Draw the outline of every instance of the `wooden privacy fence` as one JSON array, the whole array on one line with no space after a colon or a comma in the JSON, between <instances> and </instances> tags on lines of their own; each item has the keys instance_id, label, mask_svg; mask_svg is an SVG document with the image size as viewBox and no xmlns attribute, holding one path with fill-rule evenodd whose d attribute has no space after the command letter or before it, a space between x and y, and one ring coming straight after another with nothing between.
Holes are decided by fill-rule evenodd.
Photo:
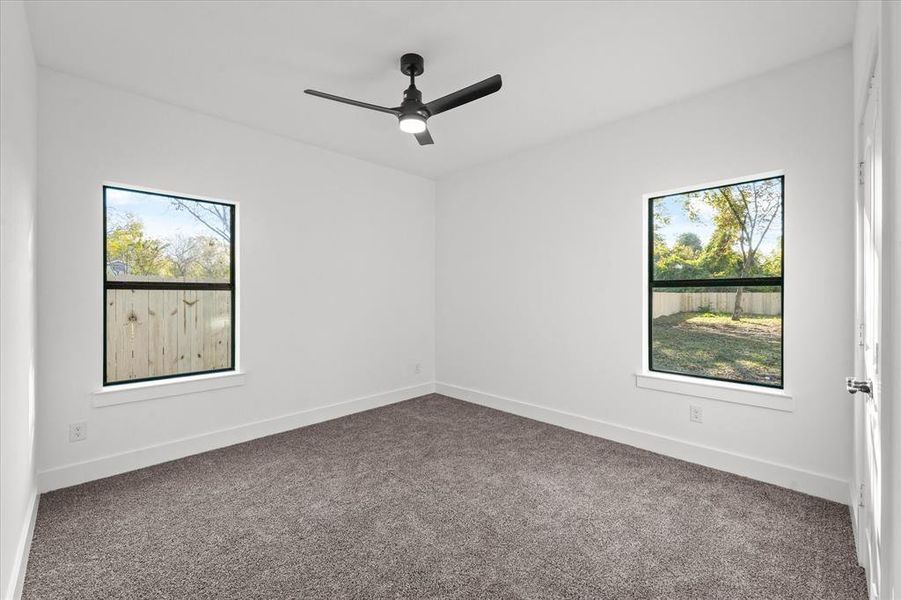
<instances>
[{"instance_id":1,"label":"wooden privacy fence","mask_svg":"<svg viewBox=\"0 0 901 600\"><path fill-rule=\"evenodd\" d=\"M734 307L736 292L678 292L656 291L653 294L653 318L670 315L680 312L696 312L703 309L713 312L731 313ZM742 297L742 309L744 314L769 315L782 315L782 306L781 292L752 292L744 291Z\"/></svg>"},{"instance_id":2,"label":"wooden privacy fence","mask_svg":"<svg viewBox=\"0 0 901 600\"><path fill-rule=\"evenodd\" d=\"M229 368L232 363L231 314L231 292L227 290L176 290L108 289L106 293L107 310L106 333L106 359L107 381L112 382Z\"/></svg>"}]
</instances>

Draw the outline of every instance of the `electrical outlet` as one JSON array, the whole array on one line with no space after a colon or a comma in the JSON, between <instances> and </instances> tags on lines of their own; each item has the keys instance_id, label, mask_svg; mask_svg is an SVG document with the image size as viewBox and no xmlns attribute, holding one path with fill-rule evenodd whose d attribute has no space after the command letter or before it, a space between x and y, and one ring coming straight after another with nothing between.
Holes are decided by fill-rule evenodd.
<instances>
[{"instance_id":1,"label":"electrical outlet","mask_svg":"<svg viewBox=\"0 0 901 600\"><path fill-rule=\"evenodd\" d=\"M403 365L403 373L404 377L415 377L419 375L423 372L423 368L421 363L417 362L410 362Z\"/></svg>"},{"instance_id":2,"label":"electrical outlet","mask_svg":"<svg viewBox=\"0 0 901 600\"><path fill-rule=\"evenodd\" d=\"M87 422L77 422L69 425L69 443L84 441L87 437Z\"/></svg>"},{"instance_id":3,"label":"electrical outlet","mask_svg":"<svg viewBox=\"0 0 901 600\"><path fill-rule=\"evenodd\" d=\"M701 407L694 405L689 405L690 413L690 422L703 423L703 411Z\"/></svg>"}]
</instances>

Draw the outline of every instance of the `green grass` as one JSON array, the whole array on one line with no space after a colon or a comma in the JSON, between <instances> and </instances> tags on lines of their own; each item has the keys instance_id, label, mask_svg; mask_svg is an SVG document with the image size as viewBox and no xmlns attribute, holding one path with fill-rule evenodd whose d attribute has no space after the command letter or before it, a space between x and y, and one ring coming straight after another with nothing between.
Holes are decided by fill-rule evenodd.
<instances>
[{"instance_id":1,"label":"green grass","mask_svg":"<svg viewBox=\"0 0 901 600\"><path fill-rule=\"evenodd\" d=\"M654 319L652 323L652 368L664 371L772 385L781 384L781 338L782 316L745 315L740 321L731 321L731 315L722 313L685 312Z\"/></svg>"}]
</instances>

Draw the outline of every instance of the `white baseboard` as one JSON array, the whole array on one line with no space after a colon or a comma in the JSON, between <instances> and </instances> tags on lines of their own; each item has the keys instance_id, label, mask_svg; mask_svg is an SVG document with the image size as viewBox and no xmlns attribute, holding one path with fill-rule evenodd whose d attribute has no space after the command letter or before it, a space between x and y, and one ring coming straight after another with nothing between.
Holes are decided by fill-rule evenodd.
<instances>
[{"instance_id":1,"label":"white baseboard","mask_svg":"<svg viewBox=\"0 0 901 600\"><path fill-rule=\"evenodd\" d=\"M545 407L450 384L437 382L434 391L451 397L625 444L672 457L791 489L844 504L849 504L849 482L826 475L670 437L567 412Z\"/></svg>"},{"instance_id":2,"label":"white baseboard","mask_svg":"<svg viewBox=\"0 0 901 600\"><path fill-rule=\"evenodd\" d=\"M278 433L413 398L435 392L434 382L389 391L314 408L238 426L171 441L126 452L37 472L38 488L42 493L126 472Z\"/></svg>"},{"instance_id":3,"label":"white baseboard","mask_svg":"<svg viewBox=\"0 0 901 600\"><path fill-rule=\"evenodd\" d=\"M3 598L7 600L19 600L22 594L29 555L37 514L39 499L38 490L32 490L32 498L20 533L15 552L15 561L12 566L11 576L8 585L8 589L4 590Z\"/></svg>"},{"instance_id":4,"label":"white baseboard","mask_svg":"<svg viewBox=\"0 0 901 600\"><path fill-rule=\"evenodd\" d=\"M38 473L38 491L44 492L114 475L168 461L278 433L435 392L477 404L637 447L680 459L777 485L849 505L849 482L823 474L604 421L495 395L477 390L440 382L422 384L349 400L238 426L47 470Z\"/></svg>"}]
</instances>

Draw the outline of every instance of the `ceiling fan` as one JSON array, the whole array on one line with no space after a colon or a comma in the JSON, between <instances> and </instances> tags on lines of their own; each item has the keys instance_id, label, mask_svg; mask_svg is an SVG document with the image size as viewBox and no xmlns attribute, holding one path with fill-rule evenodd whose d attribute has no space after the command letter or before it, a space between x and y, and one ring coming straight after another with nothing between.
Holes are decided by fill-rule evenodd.
<instances>
[{"instance_id":1,"label":"ceiling fan","mask_svg":"<svg viewBox=\"0 0 901 600\"><path fill-rule=\"evenodd\" d=\"M400 62L400 71L410 77L410 85L404 92L403 100L400 106L390 108L354 100L310 89L304 90L307 94L393 115L399 119L400 131L413 134L421 145L434 144L433 140L427 128L427 120L431 117L473 101L498 91L503 85L499 74L427 103L422 103L422 95L415 85L415 77L424 73L424 61L421 55L409 53L402 56Z\"/></svg>"}]
</instances>

